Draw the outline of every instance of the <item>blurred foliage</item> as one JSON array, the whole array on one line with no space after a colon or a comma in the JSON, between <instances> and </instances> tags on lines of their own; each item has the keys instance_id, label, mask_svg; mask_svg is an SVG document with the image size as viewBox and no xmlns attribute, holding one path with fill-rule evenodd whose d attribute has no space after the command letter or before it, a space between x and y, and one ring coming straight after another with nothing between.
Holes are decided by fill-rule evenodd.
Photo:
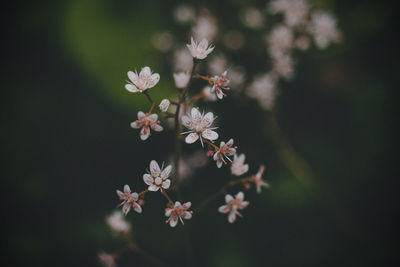
<instances>
[{"instance_id":1,"label":"blurred foliage","mask_svg":"<svg viewBox=\"0 0 400 267\"><path fill-rule=\"evenodd\" d=\"M246 153L252 172L256 172L259 164L267 162L267 178L273 187L259 196L252 190L245 194L252 204L244 213L245 218L230 226L224 217L215 211L224 199L219 198L205 211L182 228L172 229L163 224L163 198L156 194L147 200L143 215L129 214L134 237L144 249L175 266L185 264L185 255L189 246L184 241L188 236L195 266L390 266L397 255L396 233L397 223L393 218L397 211L397 178L396 173L398 134L395 112L397 107L398 62L393 58L398 48L395 9L391 2L330 0L314 1L314 5L331 11L338 17L339 27L344 31L344 43L324 51L314 49L298 56L296 77L291 83L282 83L277 112L278 120L292 146L312 167L315 176L314 191L297 179L278 157L275 144L265 129L266 120L255 103L234 96L211 108L220 114L219 124L225 136L240 140L240 151ZM163 54L155 51L151 44L152 34L166 30L176 31L179 42L186 41L188 32L172 23L172 10L180 1L98 1L90 0L44 1L7 2L5 17L7 41L3 74L2 123L0 130L3 156L2 173L3 220L6 226L5 250L7 266L98 266L96 255L101 250L110 252L122 245L106 226L104 218L117 204L115 189L129 183L135 191L143 189L142 175L151 159L167 160L173 144L171 133L155 135L146 142L140 142L136 131L129 128L138 110L148 105L144 96L130 94L123 88L127 72L148 65L161 74L161 81L151 92L157 101L174 94L171 72ZM196 171L195 178L186 182L184 198L198 204L206 193L212 193L226 181L227 170L218 171L211 162L204 169ZM265 7L265 1L225 1L191 1L192 5L209 7L221 25L235 25L237 10L244 6ZM261 57L257 60L247 57L255 42L249 42L250 49L230 56L235 61L249 67L249 72L262 72L267 66ZM146 261L138 255L125 255L118 266L146 266ZM184 153L190 153L193 148L186 148ZM249 32L249 41L256 37Z\"/></svg>"}]
</instances>

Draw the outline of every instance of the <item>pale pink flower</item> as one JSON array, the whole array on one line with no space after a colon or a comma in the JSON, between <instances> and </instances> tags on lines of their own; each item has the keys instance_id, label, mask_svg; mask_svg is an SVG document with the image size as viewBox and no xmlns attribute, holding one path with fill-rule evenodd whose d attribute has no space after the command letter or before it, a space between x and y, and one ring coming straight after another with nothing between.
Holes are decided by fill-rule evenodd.
<instances>
[{"instance_id":1,"label":"pale pink flower","mask_svg":"<svg viewBox=\"0 0 400 267\"><path fill-rule=\"evenodd\" d=\"M163 99L160 103L159 107L162 112L166 112L167 111L170 104L170 101L167 99Z\"/></svg>"},{"instance_id":2,"label":"pale pink flower","mask_svg":"<svg viewBox=\"0 0 400 267\"><path fill-rule=\"evenodd\" d=\"M217 99L217 97L215 93L210 90L213 89L209 86L207 86L203 88L202 92L203 96L206 101L216 101Z\"/></svg>"},{"instance_id":3,"label":"pale pink flower","mask_svg":"<svg viewBox=\"0 0 400 267\"><path fill-rule=\"evenodd\" d=\"M243 210L245 208L249 205L249 201L243 201L244 197L244 196L243 192L240 192L234 196L236 197L234 198L229 194L225 195L225 197L226 205L219 207L218 211L224 214L225 214L229 213L228 218L229 223L233 223L236 219L236 215L242 217L241 212L240 214L239 210Z\"/></svg>"},{"instance_id":4,"label":"pale pink flower","mask_svg":"<svg viewBox=\"0 0 400 267\"><path fill-rule=\"evenodd\" d=\"M263 74L265 75L257 76L253 81L246 90L245 93L250 97L256 99L262 108L266 110L270 110L274 108L275 101L277 94L277 90L276 86L277 80L272 74Z\"/></svg>"},{"instance_id":5,"label":"pale pink flower","mask_svg":"<svg viewBox=\"0 0 400 267\"><path fill-rule=\"evenodd\" d=\"M268 45L268 50L272 58L277 58L289 53L293 45L293 34L292 29L282 24L281 24L277 26L276 26L267 37Z\"/></svg>"},{"instance_id":6,"label":"pale pink flower","mask_svg":"<svg viewBox=\"0 0 400 267\"><path fill-rule=\"evenodd\" d=\"M188 220L192 218L192 212L187 211L191 206L191 202L187 202L182 205L179 201L176 201L173 207L171 208L166 208L165 211L165 217L169 217L167 221L170 225L171 227L175 227L178 221L178 218L181 222L183 226L184 224L183 219L184 219Z\"/></svg>"},{"instance_id":7,"label":"pale pink flower","mask_svg":"<svg viewBox=\"0 0 400 267\"><path fill-rule=\"evenodd\" d=\"M272 14L283 14L285 23L286 24L291 27L303 25L306 23L310 7L309 7L308 3L304 0L275 0L270 2L269 9Z\"/></svg>"},{"instance_id":8,"label":"pale pink flower","mask_svg":"<svg viewBox=\"0 0 400 267\"><path fill-rule=\"evenodd\" d=\"M180 23L187 23L195 19L195 11L193 7L185 4L182 4L175 9L174 16L175 20Z\"/></svg>"},{"instance_id":9,"label":"pale pink flower","mask_svg":"<svg viewBox=\"0 0 400 267\"><path fill-rule=\"evenodd\" d=\"M203 11L202 9L199 16L198 16L192 29L192 33L195 39L198 40L205 38L208 40L213 40L213 39L216 35L218 31L218 29L215 17L211 15L209 11L207 9L203 9Z\"/></svg>"},{"instance_id":10,"label":"pale pink flower","mask_svg":"<svg viewBox=\"0 0 400 267\"><path fill-rule=\"evenodd\" d=\"M220 75L218 76L214 76L213 81L213 85L211 89L211 92L215 92L216 96L220 99L227 95L222 91L222 89L226 90L230 90L230 88L226 87L229 83L229 81L226 76L227 74L227 70Z\"/></svg>"},{"instance_id":11,"label":"pale pink flower","mask_svg":"<svg viewBox=\"0 0 400 267\"><path fill-rule=\"evenodd\" d=\"M181 72L177 73L174 73L173 75L176 87L179 88L185 88L187 85L191 77L190 73L186 72Z\"/></svg>"},{"instance_id":12,"label":"pale pink flower","mask_svg":"<svg viewBox=\"0 0 400 267\"><path fill-rule=\"evenodd\" d=\"M238 157L236 153L232 162L231 169L231 173L236 176L240 176L248 171L249 167L249 165L248 164L244 164L245 160L245 154L240 154Z\"/></svg>"},{"instance_id":13,"label":"pale pink flower","mask_svg":"<svg viewBox=\"0 0 400 267\"><path fill-rule=\"evenodd\" d=\"M152 74L150 68L146 66L140 71L139 75L135 72L129 71L128 73L128 77L130 81L129 83L125 85L125 88L129 91L134 93L137 92L142 92L148 89L153 87L157 84L160 79L160 75L157 73Z\"/></svg>"},{"instance_id":14,"label":"pale pink flower","mask_svg":"<svg viewBox=\"0 0 400 267\"><path fill-rule=\"evenodd\" d=\"M106 267L115 267L117 266L115 260L114 255L107 253L103 251L103 252L98 253L98 259L103 266Z\"/></svg>"},{"instance_id":15,"label":"pale pink flower","mask_svg":"<svg viewBox=\"0 0 400 267\"><path fill-rule=\"evenodd\" d=\"M106 222L111 229L116 233L124 233L129 232L130 228L130 226L125 220L121 212L119 211L114 211L111 215L107 216L106 221Z\"/></svg>"},{"instance_id":16,"label":"pale pink flower","mask_svg":"<svg viewBox=\"0 0 400 267\"><path fill-rule=\"evenodd\" d=\"M234 142L233 139L230 139L227 143L223 142L220 143L220 147L218 151L216 151L213 157L214 160L216 160L217 167L220 168L221 168L224 163L226 166L227 162L226 163L225 158L231 162L233 161L229 158L229 156L233 156L236 152L236 148L232 147Z\"/></svg>"},{"instance_id":17,"label":"pale pink flower","mask_svg":"<svg viewBox=\"0 0 400 267\"><path fill-rule=\"evenodd\" d=\"M265 166L263 165L261 165L259 169L259 170L255 176L254 174L254 182L256 186L257 192L260 193L261 193L261 189L262 187L267 188L271 187L270 186L267 182L262 179L263 174L265 170Z\"/></svg>"},{"instance_id":18,"label":"pale pink flower","mask_svg":"<svg viewBox=\"0 0 400 267\"><path fill-rule=\"evenodd\" d=\"M199 43L196 43L192 36L191 41L191 45L187 44L187 46L190 52L193 57L199 59L203 59L207 57L207 55L211 53L214 49L214 47L208 46L208 42L207 39L203 38Z\"/></svg>"},{"instance_id":19,"label":"pale pink flower","mask_svg":"<svg viewBox=\"0 0 400 267\"><path fill-rule=\"evenodd\" d=\"M277 58L273 60L273 71L279 76L284 78L288 80L292 78L293 76L294 69L294 65L292 57L289 55L286 55L278 57Z\"/></svg>"},{"instance_id":20,"label":"pale pink flower","mask_svg":"<svg viewBox=\"0 0 400 267\"><path fill-rule=\"evenodd\" d=\"M295 47L303 51L307 50L310 46L310 38L307 36L304 35L297 38L294 43Z\"/></svg>"},{"instance_id":21,"label":"pale pink flower","mask_svg":"<svg viewBox=\"0 0 400 267\"><path fill-rule=\"evenodd\" d=\"M324 49L332 42L338 42L340 39L340 34L336 26L336 20L331 14L321 12L317 12L312 15L312 19L310 27L310 31L314 38L315 42L320 49Z\"/></svg>"},{"instance_id":22,"label":"pale pink flower","mask_svg":"<svg viewBox=\"0 0 400 267\"><path fill-rule=\"evenodd\" d=\"M202 138L209 139L207 140L213 141L218 138L218 134L214 131L217 127L210 128L214 120L214 115L210 112L202 115L197 108L192 108L191 114L186 115L182 116L182 123L185 127L189 129L189 131L180 134L185 134L189 133L189 135L185 138L185 142L189 144L193 143L200 139L202 146L204 146Z\"/></svg>"},{"instance_id":23,"label":"pale pink flower","mask_svg":"<svg viewBox=\"0 0 400 267\"><path fill-rule=\"evenodd\" d=\"M163 126L159 125L158 116L157 114L145 114L144 112L140 111L138 113L138 120L135 121L131 123L131 127L137 129L141 128L140 135L141 140L146 140L150 135L150 129L159 132L163 130Z\"/></svg>"},{"instance_id":24,"label":"pale pink flower","mask_svg":"<svg viewBox=\"0 0 400 267\"><path fill-rule=\"evenodd\" d=\"M193 58L190 52L185 48L183 47L179 49L175 51L174 50L173 58L173 62L174 70L177 71L191 71L193 67Z\"/></svg>"},{"instance_id":25,"label":"pale pink flower","mask_svg":"<svg viewBox=\"0 0 400 267\"><path fill-rule=\"evenodd\" d=\"M228 65L228 63L226 59L223 55L216 55L218 56L214 56L209 60L208 65L209 70L212 75L217 75L223 72L227 69Z\"/></svg>"},{"instance_id":26,"label":"pale pink flower","mask_svg":"<svg viewBox=\"0 0 400 267\"><path fill-rule=\"evenodd\" d=\"M164 168L160 168L158 164L154 159L150 163L150 173L143 174L143 178L144 182L148 185L148 190L151 191L158 191L160 188L167 189L170 187L171 182L169 178L172 168L171 164Z\"/></svg>"},{"instance_id":27,"label":"pale pink flower","mask_svg":"<svg viewBox=\"0 0 400 267\"><path fill-rule=\"evenodd\" d=\"M138 193L135 192L131 193L131 189L128 185L124 185L124 192L119 191L121 190L116 190L116 192L122 202L117 206L123 206L122 210L126 216L132 207L137 213L141 213L142 212L142 208L141 207L137 202L139 198Z\"/></svg>"}]
</instances>

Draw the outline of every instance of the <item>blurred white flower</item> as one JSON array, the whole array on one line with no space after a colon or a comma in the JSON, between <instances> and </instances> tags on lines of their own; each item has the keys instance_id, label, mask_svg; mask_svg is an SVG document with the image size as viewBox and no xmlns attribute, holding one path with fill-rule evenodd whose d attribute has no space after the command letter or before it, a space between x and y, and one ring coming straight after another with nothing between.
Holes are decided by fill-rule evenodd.
<instances>
[{"instance_id":1,"label":"blurred white flower","mask_svg":"<svg viewBox=\"0 0 400 267\"><path fill-rule=\"evenodd\" d=\"M309 37L304 35L297 38L294 43L295 47L303 51L307 50L310 46L310 42L311 42Z\"/></svg>"},{"instance_id":2,"label":"blurred white flower","mask_svg":"<svg viewBox=\"0 0 400 267\"><path fill-rule=\"evenodd\" d=\"M189 5L183 4L177 7L174 12L174 17L177 22L182 23L187 23L194 20L195 18L195 11L193 7Z\"/></svg>"},{"instance_id":3,"label":"blurred white flower","mask_svg":"<svg viewBox=\"0 0 400 267\"><path fill-rule=\"evenodd\" d=\"M167 99L163 99L160 104L159 107L162 112L166 112L167 111L170 104L170 101Z\"/></svg>"},{"instance_id":4,"label":"blurred white flower","mask_svg":"<svg viewBox=\"0 0 400 267\"><path fill-rule=\"evenodd\" d=\"M135 121L131 123L131 127L137 129L141 128L141 130L139 134L141 139L143 141L147 139L150 135L150 129L159 132L163 130L163 126L159 125L158 116L157 114L145 114L144 112L140 111L138 113L138 120Z\"/></svg>"},{"instance_id":5,"label":"blurred white flower","mask_svg":"<svg viewBox=\"0 0 400 267\"><path fill-rule=\"evenodd\" d=\"M294 67L294 65L292 57L289 55L286 55L275 58L273 61L273 69L276 74L281 77L289 80L290 79L293 77Z\"/></svg>"},{"instance_id":6,"label":"blurred white flower","mask_svg":"<svg viewBox=\"0 0 400 267\"><path fill-rule=\"evenodd\" d=\"M170 218L166 221L166 222L170 224L171 227L175 227L177 225L178 219L181 221L182 225L184 225L183 219L187 220L192 218L192 212L187 211L191 206L191 202L187 202L182 205L179 201L175 201L173 208L166 208L165 211L165 216Z\"/></svg>"},{"instance_id":7,"label":"blurred white flower","mask_svg":"<svg viewBox=\"0 0 400 267\"><path fill-rule=\"evenodd\" d=\"M288 27L282 24L276 26L267 37L268 46L268 50L272 58L277 58L282 56L290 51L293 45L293 34L292 30Z\"/></svg>"},{"instance_id":8,"label":"blurred white flower","mask_svg":"<svg viewBox=\"0 0 400 267\"><path fill-rule=\"evenodd\" d=\"M126 220L124 218L123 214L119 211L114 211L111 215L107 216L106 221L111 230L118 234L119 233L125 233L130 231L130 226Z\"/></svg>"},{"instance_id":9,"label":"blurred white flower","mask_svg":"<svg viewBox=\"0 0 400 267\"><path fill-rule=\"evenodd\" d=\"M203 38L199 43L196 43L192 36L191 41L191 45L187 44L187 46L190 52L193 57L199 59L203 59L207 57L207 55L211 53L214 49L214 47L210 46L208 46L208 42L207 39Z\"/></svg>"},{"instance_id":10,"label":"blurred white flower","mask_svg":"<svg viewBox=\"0 0 400 267\"><path fill-rule=\"evenodd\" d=\"M128 91L135 93L136 92L142 92L146 90L155 86L158 82L161 76L157 73L152 74L150 68L146 66L146 67L142 68L139 75L135 72L129 71L128 73L128 77L131 83L126 84L125 87Z\"/></svg>"},{"instance_id":11,"label":"blurred white flower","mask_svg":"<svg viewBox=\"0 0 400 267\"><path fill-rule=\"evenodd\" d=\"M246 73L244 68L240 66L234 66L229 69L228 77L230 82L230 84L233 88L234 89L240 86L244 83L245 79L245 73Z\"/></svg>"},{"instance_id":12,"label":"blurred white flower","mask_svg":"<svg viewBox=\"0 0 400 267\"><path fill-rule=\"evenodd\" d=\"M271 74L263 74L265 75L257 76L245 91L248 96L257 100L261 107L267 110L271 110L274 106L277 93L276 82L277 84L277 79Z\"/></svg>"},{"instance_id":13,"label":"blurred white flower","mask_svg":"<svg viewBox=\"0 0 400 267\"><path fill-rule=\"evenodd\" d=\"M332 42L339 42L340 38L340 33L336 26L336 20L331 14L325 13L319 11L313 14L312 13L312 18L311 23L309 27L310 31L314 38L316 45L321 49L325 48Z\"/></svg>"},{"instance_id":14,"label":"blurred white flower","mask_svg":"<svg viewBox=\"0 0 400 267\"><path fill-rule=\"evenodd\" d=\"M177 71L191 71L193 67L193 58L190 52L185 48L181 48L181 49L176 50L173 55L173 62L174 70Z\"/></svg>"},{"instance_id":15,"label":"blurred white flower","mask_svg":"<svg viewBox=\"0 0 400 267\"><path fill-rule=\"evenodd\" d=\"M208 68L210 72L211 75L217 75L223 72L227 69L228 63L226 59L223 55L218 55L211 57L211 58L208 62Z\"/></svg>"},{"instance_id":16,"label":"blurred white flower","mask_svg":"<svg viewBox=\"0 0 400 267\"><path fill-rule=\"evenodd\" d=\"M254 177L254 181L256 186L257 193L261 193L261 189L262 187L267 188L269 188L269 184L265 181L262 178L263 174L265 170L265 166L263 165L261 165L258 172L257 173Z\"/></svg>"},{"instance_id":17,"label":"blurred white flower","mask_svg":"<svg viewBox=\"0 0 400 267\"><path fill-rule=\"evenodd\" d=\"M216 101L217 99L217 97L215 93L210 90L213 89L209 86L207 86L203 88L202 92L204 99L204 100L209 101Z\"/></svg>"},{"instance_id":18,"label":"blurred white flower","mask_svg":"<svg viewBox=\"0 0 400 267\"><path fill-rule=\"evenodd\" d=\"M200 12L200 14L195 21L195 25L192 29L192 34L196 40L199 40L204 38L208 40L213 40L216 35L218 30L216 22L216 19L212 16L208 10L204 9Z\"/></svg>"},{"instance_id":19,"label":"blurred white flower","mask_svg":"<svg viewBox=\"0 0 400 267\"><path fill-rule=\"evenodd\" d=\"M245 154L240 154L238 157L236 153L232 162L231 169L232 174L236 176L240 176L248 171L249 167L249 165L248 164L244 164L245 158Z\"/></svg>"},{"instance_id":20,"label":"blurred white flower","mask_svg":"<svg viewBox=\"0 0 400 267\"><path fill-rule=\"evenodd\" d=\"M177 88L185 88L187 85L190 79L191 78L190 73L186 72L180 72L178 73L174 73L173 75L175 84Z\"/></svg>"},{"instance_id":21,"label":"blurred white flower","mask_svg":"<svg viewBox=\"0 0 400 267\"><path fill-rule=\"evenodd\" d=\"M227 162L224 160L226 159L232 162L232 161L229 157L229 156L233 156L236 152L236 148L232 147L234 142L233 139L230 139L227 143L223 142L220 143L220 145L219 150L216 151L213 157L213 158L216 162L218 168L221 168L224 163L226 166Z\"/></svg>"},{"instance_id":22,"label":"blurred white flower","mask_svg":"<svg viewBox=\"0 0 400 267\"><path fill-rule=\"evenodd\" d=\"M167 189L170 187L171 182L169 178L172 169L172 165L169 165L163 169L160 169L158 163L154 160L153 159L150 163L150 174L148 173L144 174L143 177L144 182L148 185L148 190L151 191L158 191L160 188Z\"/></svg>"},{"instance_id":23,"label":"blurred white flower","mask_svg":"<svg viewBox=\"0 0 400 267\"><path fill-rule=\"evenodd\" d=\"M272 14L282 14L284 17L285 24L291 27L303 25L306 23L310 8L306 0L272 0L269 5L269 9Z\"/></svg>"},{"instance_id":24,"label":"blurred white flower","mask_svg":"<svg viewBox=\"0 0 400 267\"><path fill-rule=\"evenodd\" d=\"M115 267L117 266L115 262L114 256L111 254L105 252L102 252L98 253L98 258L103 267Z\"/></svg>"},{"instance_id":25,"label":"blurred white flower","mask_svg":"<svg viewBox=\"0 0 400 267\"><path fill-rule=\"evenodd\" d=\"M249 205L249 201L242 201L244 200L244 196L243 192L240 192L234 196L236 197L234 198L229 194L228 193L225 197L226 205L219 207L218 211L224 214L225 214L229 213L228 218L229 223L233 223L236 219L236 215L242 217L241 212L240 214L239 210L243 210L245 208Z\"/></svg>"},{"instance_id":26,"label":"blurred white flower","mask_svg":"<svg viewBox=\"0 0 400 267\"><path fill-rule=\"evenodd\" d=\"M185 134L190 133L185 139L185 143L191 144L195 142L199 139L204 147L202 138L209 139L207 140L213 141L218 138L218 132L212 131L218 127L210 128L214 120L214 116L213 113L209 112L205 115L200 113L198 109L192 107L191 114L185 115L182 116L182 123L185 127L189 129L189 131L180 134Z\"/></svg>"},{"instance_id":27,"label":"blurred white flower","mask_svg":"<svg viewBox=\"0 0 400 267\"><path fill-rule=\"evenodd\" d=\"M158 50L162 52L166 52L170 50L172 47L173 43L173 39L172 35L168 32L163 32L161 33L157 33L152 36L152 40L151 40L154 47Z\"/></svg>"},{"instance_id":28,"label":"blurred white flower","mask_svg":"<svg viewBox=\"0 0 400 267\"><path fill-rule=\"evenodd\" d=\"M255 8L250 7L243 10L241 17L243 24L247 27L253 29L258 29L262 27L265 23L265 17L263 13L259 10Z\"/></svg>"},{"instance_id":29,"label":"blurred white flower","mask_svg":"<svg viewBox=\"0 0 400 267\"><path fill-rule=\"evenodd\" d=\"M116 190L116 192L122 202L118 205L121 206L123 205L123 211L126 216L132 207L137 213L141 213L142 212L142 208L141 207L137 202L139 198L138 194L135 192L131 193L131 189L128 185L124 185L124 192L119 191L121 190Z\"/></svg>"}]
</instances>

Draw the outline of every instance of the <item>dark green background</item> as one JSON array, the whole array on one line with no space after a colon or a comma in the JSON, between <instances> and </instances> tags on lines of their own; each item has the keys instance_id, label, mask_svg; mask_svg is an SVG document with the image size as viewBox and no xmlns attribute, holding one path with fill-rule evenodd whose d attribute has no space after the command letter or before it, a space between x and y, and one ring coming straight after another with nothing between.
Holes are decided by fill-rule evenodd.
<instances>
[{"instance_id":1,"label":"dark green background","mask_svg":"<svg viewBox=\"0 0 400 267\"><path fill-rule=\"evenodd\" d=\"M147 250L172 266L185 264L187 249L184 241L186 233L192 245L192 262L199 266L391 266L397 258L397 243L398 224L394 218L397 213L398 197L398 129L396 119L399 74L396 11L391 1L368 1L328 0L311 2L334 12L344 35L343 43L323 51L314 48L298 57L296 76L290 83L282 83L276 110L278 121L289 142L312 168L315 178L308 186L301 182L278 157L275 142L265 131L265 117L252 101L233 97L211 107L219 116L220 131L224 139L233 137L247 156L253 173L260 163L268 164L266 177L272 185L271 189L258 196L253 190L244 193L252 205L243 212L245 218L232 225L215 209L224 202L222 196L185 226L172 229L163 223L164 199L157 193L147 200L142 216L132 212L127 218L132 224L134 238ZM165 57L150 45L151 34L166 30L172 31L181 42L188 39L187 29L174 25L171 12L178 3L174 1L83 0L65 1L44 1L9 1L2 6L3 45L1 122L2 157L2 219L4 236L2 240L5 266L98 266L96 255L101 249L110 252L121 247L105 224L105 216L113 211L118 201L115 191L128 182L135 191L146 188L141 177L151 159L168 160L173 138L172 133L155 134L147 142L140 142L137 131L129 127L139 109L147 106L145 96L129 94L123 87L127 70L148 65L161 74L161 81L151 92L157 101L173 94L172 74ZM184 200L192 200L194 207L206 194L216 191L227 179L228 169L219 170L211 163L204 169L197 171L194 179L184 185ZM245 6L265 7L264 1L192 1L195 5L209 7L224 30L236 26L239 8ZM266 71L265 58L251 54L255 33L249 32L250 45L241 52L232 55L232 60L245 66L252 73ZM121 258L120 266L146 266L145 260L136 254Z\"/></svg>"}]
</instances>

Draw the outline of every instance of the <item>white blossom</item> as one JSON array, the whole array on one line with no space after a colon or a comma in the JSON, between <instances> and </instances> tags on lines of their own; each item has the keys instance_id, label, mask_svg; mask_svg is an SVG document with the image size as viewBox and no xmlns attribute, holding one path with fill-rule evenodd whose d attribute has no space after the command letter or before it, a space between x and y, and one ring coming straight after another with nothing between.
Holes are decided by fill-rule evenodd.
<instances>
[{"instance_id":1,"label":"white blossom","mask_svg":"<svg viewBox=\"0 0 400 267\"><path fill-rule=\"evenodd\" d=\"M267 37L268 45L268 49L269 53L272 58L277 58L289 53L293 45L293 34L292 29L284 25L280 24L281 25L276 26Z\"/></svg>"},{"instance_id":2,"label":"white blossom","mask_svg":"<svg viewBox=\"0 0 400 267\"><path fill-rule=\"evenodd\" d=\"M106 221L109 227L116 233L124 233L129 232L130 228L130 225L126 221L120 211L114 211L111 215L107 216Z\"/></svg>"},{"instance_id":3,"label":"white blossom","mask_svg":"<svg viewBox=\"0 0 400 267\"><path fill-rule=\"evenodd\" d=\"M158 191L160 188L167 189L170 187L171 182L169 178L172 169L172 165L168 165L168 166L164 168L160 168L158 164L154 159L150 163L150 173L143 174L143 178L144 182L148 185L148 190L151 191Z\"/></svg>"},{"instance_id":4,"label":"white blossom","mask_svg":"<svg viewBox=\"0 0 400 267\"><path fill-rule=\"evenodd\" d=\"M192 7L188 5L182 4L175 9L174 16L175 20L180 23L187 23L195 19L195 11Z\"/></svg>"},{"instance_id":5,"label":"white blossom","mask_svg":"<svg viewBox=\"0 0 400 267\"><path fill-rule=\"evenodd\" d=\"M211 74L213 75L217 75L223 72L227 69L228 65L228 63L226 59L223 55L216 55L218 56L214 56L209 60L208 64L208 68Z\"/></svg>"},{"instance_id":6,"label":"white blossom","mask_svg":"<svg viewBox=\"0 0 400 267\"><path fill-rule=\"evenodd\" d=\"M191 54L187 49L183 47L183 48L174 51L173 58L173 62L174 70L177 71L188 71L192 70L193 66L193 58Z\"/></svg>"},{"instance_id":7,"label":"white blossom","mask_svg":"<svg viewBox=\"0 0 400 267\"><path fill-rule=\"evenodd\" d=\"M152 74L150 68L146 66L140 71L139 76L136 72L128 71L128 73L129 83L125 85L126 90L127 90L134 93L137 92L142 92L148 89L153 87L157 84L160 79L160 75L157 73Z\"/></svg>"},{"instance_id":8,"label":"white blossom","mask_svg":"<svg viewBox=\"0 0 400 267\"><path fill-rule=\"evenodd\" d=\"M294 67L293 59L292 59L291 55L283 55L285 56L278 57L273 60L273 71L279 76L289 80L290 79L293 77Z\"/></svg>"},{"instance_id":9,"label":"white blossom","mask_svg":"<svg viewBox=\"0 0 400 267\"><path fill-rule=\"evenodd\" d=\"M200 113L198 109L192 107L191 114L186 115L182 116L182 123L185 127L189 129L189 131L180 134L185 134L189 133L189 135L185 138L185 142L189 144L193 143L200 139L203 147L203 142L202 138L209 139L207 140L213 141L218 138L218 134L214 131L217 127L210 128L214 120L214 116L213 113L209 112L205 115Z\"/></svg>"},{"instance_id":10,"label":"white blossom","mask_svg":"<svg viewBox=\"0 0 400 267\"><path fill-rule=\"evenodd\" d=\"M217 99L217 97L215 93L210 89L213 89L209 86L207 86L203 88L202 92L203 98L207 101L216 101Z\"/></svg>"},{"instance_id":11,"label":"white blossom","mask_svg":"<svg viewBox=\"0 0 400 267\"><path fill-rule=\"evenodd\" d=\"M168 99L164 99L160 102L159 107L162 112L166 112L168 110L170 103L170 101Z\"/></svg>"},{"instance_id":12,"label":"white blossom","mask_svg":"<svg viewBox=\"0 0 400 267\"><path fill-rule=\"evenodd\" d=\"M211 53L214 49L214 47L208 45L208 43L207 39L203 38L199 43L196 43L192 36L191 41L191 45L187 44L187 46L190 52L193 57L199 59L203 59L207 57L207 55Z\"/></svg>"},{"instance_id":13,"label":"white blossom","mask_svg":"<svg viewBox=\"0 0 400 267\"><path fill-rule=\"evenodd\" d=\"M324 49L332 42L338 42L340 38L340 34L336 26L336 20L331 14L321 12L317 12L312 15L311 25L310 26L310 31L314 38L315 42L320 49Z\"/></svg>"},{"instance_id":14,"label":"white blossom","mask_svg":"<svg viewBox=\"0 0 400 267\"><path fill-rule=\"evenodd\" d=\"M176 87L179 88L185 88L187 85L191 77L190 73L186 72L181 72L177 73L174 73L173 75Z\"/></svg>"},{"instance_id":15,"label":"white blossom","mask_svg":"<svg viewBox=\"0 0 400 267\"><path fill-rule=\"evenodd\" d=\"M178 219L181 221L182 225L184 225L183 219L184 219L188 220L192 218L192 213L188 211L187 211L191 206L191 202L187 202L182 205L179 201L175 201L173 208L166 208L165 211L165 217L169 217L167 221L170 225L171 227L175 227L177 225Z\"/></svg>"},{"instance_id":16,"label":"white blossom","mask_svg":"<svg viewBox=\"0 0 400 267\"><path fill-rule=\"evenodd\" d=\"M262 178L263 174L265 170L265 166L263 165L261 165L258 172L257 173L254 177L254 182L256 186L257 193L261 193L261 189L262 187L266 188L269 188L270 185L265 181Z\"/></svg>"},{"instance_id":17,"label":"white blossom","mask_svg":"<svg viewBox=\"0 0 400 267\"><path fill-rule=\"evenodd\" d=\"M245 91L248 96L257 100L261 107L266 110L270 110L274 107L276 96L277 96L276 79L273 75L269 74L265 74L255 78L254 80Z\"/></svg>"},{"instance_id":18,"label":"white blossom","mask_svg":"<svg viewBox=\"0 0 400 267\"><path fill-rule=\"evenodd\" d=\"M213 39L216 35L218 31L216 20L210 13L207 9L203 9L200 14L197 18L194 25L192 29L192 33L195 39L198 40L205 38L208 40L213 40Z\"/></svg>"},{"instance_id":19,"label":"white blossom","mask_svg":"<svg viewBox=\"0 0 400 267\"><path fill-rule=\"evenodd\" d=\"M239 210L243 210L245 208L249 205L249 201L243 201L244 197L244 196L243 192L240 192L234 196L236 197L234 198L229 194L228 193L225 197L226 205L219 207L218 211L224 214L225 214L229 213L228 218L229 223L233 223L236 219L236 215L242 217L241 212L240 214Z\"/></svg>"},{"instance_id":20,"label":"white blossom","mask_svg":"<svg viewBox=\"0 0 400 267\"><path fill-rule=\"evenodd\" d=\"M231 169L231 173L236 176L240 176L248 171L249 167L249 165L248 164L244 164L245 160L245 154L240 154L238 157L236 153L232 162Z\"/></svg>"},{"instance_id":21,"label":"white blossom","mask_svg":"<svg viewBox=\"0 0 400 267\"><path fill-rule=\"evenodd\" d=\"M234 142L233 139L230 139L227 143L223 142L220 143L220 145L219 150L216 151L213 157L213 158L216 162L218 168L221 168L224 163L226 166L227 162L224 160L226 159L232 162L232 161L229 157L229 156L233 156L236 152L236 148L232 147Z\"/></svg>"},{"instance_id":22,"label":"white blossom","mask_svg":"<svg viewBox=\"0 0 400 267\"><path fill-rule=\"evenodd\" d=\"M307 50L310 46L310 38L307 36L304 35L297 38L294 43L295 47L303 51Z\"/></svg>"},{"instance_id":23,"label":"white blossom","mask_svg":"<svg viewBox=\"0 0 400 267\"><path fill-rule=\"evenodd\" d=\"M269 4L270 9L269 9L272 14L282 14L284 17L285 24L291 27L299 26L304 25L307 21L308 14L310 8L306 0L274 0Z\"/></svg>"},{"instance_id":24,"label":"white blossom","mask_svg":"<svg viewBox=\"0 0 400 267\"><path fill-rule=\"evenodd\" d=\"M230 90L230 88L226 87L229 83L229 81L226 76L227 75L227 71L226 71L221 74L221 75L213 77L213 85L211 89L211 92L215 92L216 96L220 99L227 95L222 91L222 89L226 90Z\"/></svg>"},{"instance_id":25,"label":"white blossom","mask_svg":"<svg viewBox=\"0 0 400 267\"><path fill-rule=\"evenodd\" d=\"M118 206L123 206L122 210L126 216L132 207L137 213L141 213L142 212L142 208L141 207L137 202L139 198L139 194L135 192L131 193L131 189L128 185L124 185L124 192L119 191L121 190L116 190L116 192L122 202Z\"/></svg>"},{"instance_id":26,"label":"white blossom","mask_svg":"<svg viewBox=\"0 0 400 267\"><path fill-rule=\"evenodd\" d=\"M102 265L102 266L107 267L115 267L117 266L115 260L114 255L107 253L103 251L103 252L98 253L98 259Z\"/></svg>"},{"instance_id":27,"label":"white blossom","mask_svg":"<svg viewBox=\"0 0 400 267\"><path fill-rule=\"evenodd\" d=\"M150 129L159 132L163 130L163 126L159 125L158 116L157 114L145 114L144 112L140 111L138 113L138 120L135 121L131 123L131 127L135 129L137 129L141 128L140 135L141 140L146 140L150 135Z\"/></svg>"}]
</instances>

